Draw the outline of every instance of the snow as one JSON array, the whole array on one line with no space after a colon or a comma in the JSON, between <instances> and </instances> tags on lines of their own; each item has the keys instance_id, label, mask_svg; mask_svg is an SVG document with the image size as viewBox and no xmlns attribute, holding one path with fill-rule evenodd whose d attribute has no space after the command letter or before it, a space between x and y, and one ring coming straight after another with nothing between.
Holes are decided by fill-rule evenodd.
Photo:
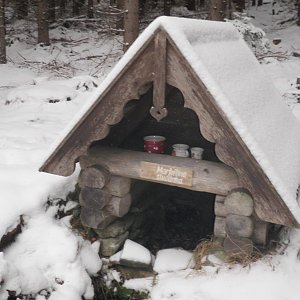
<instances>
[{"instance_id":1,"label":"snow","mask_svg":"<svg viewBox=\"0 0 300 300\"><path fill-rule=\"evenodd\" d=\"M58 60L56 52L51 47L40 49L34 49L23 42L16 42L8 51L11 62L5 65L0 65L0 185L1 192L0 203L0 237L16 227L22 214L25 223L21 233L11 247L4 249L0 256L0 299L7 299L6 289L15 289L19 292L26 293L35 293L45 288L51 295L49 299L79 299L83 296L87 299L93 299L93 289L90 276L95 274L101 269L101 261L98 255L99 243L91 244L75 234L70 227L70 215L58 221L53 218L58 209L52 206L46 211L45 205L48 199L58 198L65 199L67 193L73 190L78 176L79 169L70 178L64 178L57 176L38 172L39 167L51 143L74 115L99 83L99 79L88 75L91 65L86 64L88 71L68 79L56 78L55 73L50 70L36 70L25 65L22 59L18 60L16 53L20 53L23 57L30 56L36 60L51 62ZM67 202L65 211L75 206L74 202ZM105 46L106 52L110 49L112 44L108 42ZM103 51L99 43L94 49L99 49L98 53ZM67 57L63 51L61 46L61 56ZM53 103L48 100L58 100L61 102ZM41 294L37 298L46 299ZM66 101L69 95L71 101ZM81 49L79 44L76 49ZM109 68L107 64L104 69ZM108 61L113 62L109 57Z\"/></svg>"},{"instance_id":2,"label":"snow","mask_svg":"<svg viewBox=\"0 0 300 300\"><path fill-rule=\"evenodd\" d=\"M90 107L97 96L121 70L138 49L153 33L153 29L160 26L174 27L174 34L177 40L185 26L177 32L178 28L163 17L151 25L127 54L121 63L105 81L102 86L96 89L94 83L99 84L101 79L88 76L97 72L90 60L85 60L85 55L113 52L113 59L109 58L102 71L104 74L117 58L113 50L113 42L103 39L98 43L91 44L92 33L64 33L66 40L88 38L89 42L70 45L57 44L47 47L34 47L20 41L29 39L25 36L8 48L10 62L6 65L0 65L0 217L0 236L13 229L23 215L24 224L22 232L11 246L0 251L0 299L7 300L7 288L24 294L39 292L36 300L76 300L93 298L93 289L90 276L97 274L102 265L102 261L98 256L99 242L90 243L84 240L70 229L70 215L59 220L55 218L57 207L50 207L46 210L45 204L49 198L64 198L68 192L73 189L78 175L78 169L69 179L37 172L52 143L82 107ZM205 300L246 299L298 300L300 289L298 282L300 275L299 249L300 245L300 230L292 229L289 243L276 252L246 267L222 264L217 261L216 266L205 266L199 271L189 269L173 271L180 260L174 259L170 262L170 255L163 259L163 252L158 255L155 268L161 272L155 278L133 279L125 282L125 287L149 292L151 300L186 300L201 299ZM264 21L268 37L280 37L283 41L278 45L272 45L273 53L284 53L287 58L283 60L272 57L261 60L263 69L272 79L282 97L282 102L286 101L295 114L300 118L300 106L293 95L298 92L294 80L299 77L300 59L291 55L291 51L300 52L299 27L292 25L276 30L270 24L273 17L266 18L266 6L257 9L255 22L261 26ZM229 82L224 86L214 81L223 79L214 74L210 59L198 47L198 42L185 51L199 49L188 58L192 60L198 55L202 57L207 83L223 90L214 90L220 102L227 100L226 92L237 82ZM289 186L286 199L290 197L293 187L279 170L284 165L282 160L286 159L287 172L294 170L297 166L289 165L290 159L286 151L291 152L291 158L298 149L287 137L286 149L278 149L281 157L272 165L273 171L266 166L274 182L276 174L282 174L277 187L283 184ZM212 53L215 57L219 52L218 41L221 40L225 53L239 53L233 45L239 46L241 42L228 25L226 35L231 41L224 43L223 36L215 29L215 39L211 45L216 49ZM62 72L68 63L72 66L67 73L74 77L66 80L55 78L55 74ZM295 133L295 129L289 128L284 134L278 129L277 135L283 139L287 136L296 137ZM259 114L264 112L266 122L272 111L256 102ZM114 270L110 272L111 280L121 281L120 274ZM65 211L75 206L75 202L68 202L65 207ZM278 122L284 127L293 126L293 120L288 123ZM190 41L195 40L194 36L199 28L194 27ZM249 97L258 91L249 91L246 86L245 91ZM61 102L49 103L49 98L57 98ZM278 93L270 90L270 94L278 100ZM54 95L58 92L53 87L60 85L59 97ZM265 148L259 150L254 143L252 151L265 151ZM256 76L256 66L248 69ZM180 256L187 263L189 254ZM73 95L71 101L66 101L66 95ZM202 47L208 47L210 42L206 41ZM128 251L128 255L133 257L135 252ZM253 77L245 77L252 83ZM53 68L56 62L60 69ZM237 74L225 73L230 77ZM121 253L114 259L119 260ZM249 134L248 127L244 135ZM23 98L20 91L24 91ZM245 67L249 65L240 63ZM59 36L57 31L54 36ZM255 142L250 139L250 144Z\"/></svg>"},{"instance_id":3,"label":"snow","mask_svg":"<svg viewBox=\"0 0 300 300\"><path fill-rule=\"evenodd\" d=\"M158 273L170 272L187 269L188 268L193 268L195 264L194 261L193 257L193 253L182 249L165 249L158 251L154 265L153 269Z\"/></svg>"},{"instance_id":4,"label":"snow","mask_svg":"<svg viewBox=\"0 0 300 300\"><path fill-rule=\"evenodd\" d=\"M72 297L68 295L65 299L71 299L76 295L75 299L80 299L79 295L87 295L91 298L91 280L89 275L95 275L101 267L101 261L96 251L92 249L89 243L74 235L71 230L66 228L55 222L51 214L46 215L42 212L30 218L25 226L24 231L18 238L17 242L7 249L3 257L8 265L8 270L4 275L4 285L5 289L12 290L26 294L33 293L37 293L42 290L51 288L56 289L56 293L59 293L61 282L68 284L67 290L64 285L64 292L68 291ZM56 299L55 292L52 299ZM0 294L1 299L6 296Z\"/></svg>"},{"instance_id":5,"label":"snow","mask_svg":"<svg viewBox=\"0 0 300 300\"><path fill-rule=\"evenodd\" d=\"M62 134L52 147L50 153L59 146L64 137L81 123L87 114L88 110L93 108L99 97L121 73L124 68L139 50L151 37L160 26L168 33L215 99L218 105L225 114L231 124L240 136L250 151L298 221L300 223L300 209L296 198L298 188L300 184L300 158L298 154L300 147L300 139L297 134L300 130L299 122L286 105L282 101L279 93L265 73L248 47L232 24L228 23L217 22L170 17L160 17L151 23L129 49L95 92L91 98L68 125Z\"/></svg>"},{"instance_id":6,"label":"snow","mask_svg":"<svg viewBox=\"0 0 300 300\"><path fill-rule=\"evenodd\" d=\"M129 239L127 239L124 244L123 249L120 256L120 260L131 261L141 263L146 265L150 265L151 263L151 254L149 250L143 246Z\"/></svg>"}]
</instances>

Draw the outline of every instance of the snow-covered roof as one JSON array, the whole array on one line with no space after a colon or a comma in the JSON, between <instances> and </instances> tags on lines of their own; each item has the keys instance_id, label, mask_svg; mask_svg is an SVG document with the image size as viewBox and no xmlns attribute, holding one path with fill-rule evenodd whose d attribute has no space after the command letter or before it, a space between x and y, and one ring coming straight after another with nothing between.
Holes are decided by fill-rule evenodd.
<instances>
[{"instance_id":1,"label":"snow-covered roof","mask_svg":"<svg viewBox=\"0 0 300 300\"><path fill-rule=\"evenodd\" d=\"M204 84L216 102L260 166L299 224L300 222L300 211L297 200L297 192L300 182L300 124L289 109L283 102L275 87L263 71L255 57L232 24L228 23L169 17L160 17L150 24L133 44L95 93L88 105L82 109L61 137L65 138L68 132L72 131L78 122L85 117L93 104L99 97L111 84L128 63L148 40L153 37L156 30L160 28L166 32L189 63L196 74ZM61 138L55 148L61 144Z\"/></svg>"}]
</instances>

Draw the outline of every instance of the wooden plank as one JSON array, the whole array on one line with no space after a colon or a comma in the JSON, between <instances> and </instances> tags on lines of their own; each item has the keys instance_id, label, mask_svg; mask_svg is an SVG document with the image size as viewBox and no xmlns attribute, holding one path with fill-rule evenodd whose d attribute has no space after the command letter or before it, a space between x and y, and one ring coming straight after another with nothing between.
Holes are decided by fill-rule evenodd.
<instances>
[{"instance_id":1,"label":"wooden plank","mask_svg":"<svg viewBox=\"0 0 300 300\"><path fill-rule=\"evenodd\" d=\"M224 203L225 199L225 197L224 196L216 195L215 199L215 203L214 210L216 216L219 217L226 217L227 214Z\"/></svg>"},{"instance_id":2,"label":"wooden plank","mask_svg":"<svg viewBox=\"0 0 300 300\"><path fill-rule=\"evenodd\" d=\"M232 237L240 237L249 238L252 236L254 228L253 219L250 217L243 216L231 214L228 214L226 218L226 233Z\"/></svg>"},{"instance_id":3,"label":"wooden plank","mask_svg":"<svg viewBox=\"0 0 300 300\"><path fill-rule=\"evenodd\" d=\"M106 212L102 210L96 210L93 208L82 207L81 209L80 218L83 225L89 227L96 229L102 229L109 225L111 223L116 219L116 217L111 215L111 214Z\"/></svg>"},{"instance_id":4,"label":"wooden plank","mask_svg":"<svg viewBox=\"0 0 300 300\"><path fill-rule=\"evenodd\" d=\"M254 211L254 202L251 196L248 192L243 189L235 189L230 192L226 197L224 203L227 214L234 214L244 216L248 216L248 217L252 215Z\"/></svg>"},{"instance_id":5,"label":"wooden plank","mask_svg":"<svg viewBox=\"0 0 300 300\"><path fill-rule=\"evenodd\" d=\"M175 44L167 34L168 41L167 72L167 83L177 88L183 93L185 100L185 106L195 111L200 121L200 129L203 136L210 141L216 143L215 147L216 153L220 160L229 166L233 167L238 174L240 186L248 190L254 199L255 210L260 219L270 222L295 227L300 227L295 218L271 183L259 164L254 158L245 144L235 130L206 87L187 61L186 59L180 52Z\"/></svg>"},{"instance_id":6,"label":"wooden plank","mask_svg":"<svg viewBox=\"0 0 300 300\"><path fill-rule=\"evenodd\" d=\"M254 229L253 236L252 238L254 243L259 245L262 246L266 246L266 245L268 241L269 223L259 220L254 220Z\"/></svg>"},{"instance_id":7,"label":"wooden plank","mask_svg":"<svg viewBox=\"0 0 300 300\"><path fill-rule=\"evenodd\" d=\"M154 154L150 154L143 152L139 152L114 148L96 146L91 149L88 156L82 156L80 159L80 163L83 169L94 164L101 164L110 171L111 174L131 178L144 180L153 182L164 183L160 180L152 179L146 179L141 177L141 163L146 162L170 166L176 168L186 168L192 170L193 175L192 186L183 186L186 188L192 190L214 193L221 195L227 195L230 190L238 187L237 177L233 169L221 163L217 163L203 160L195 160L188 158L175 157L168 155ZM179 186L178 184L172 183L168 183L168 185Z\"/></svg>"},{"instance_id":8,"label":"wooden plank","mask_svg":"<svg viewBox=\"0 0 300 300\"><path fill-rule=\"evenodd\" d=\"M222 217L217 217L215 218L214 229L214 236L216 237L225 238L227 234L226 233L226 218Z\"/></svg>"},{"instance_id":9,"label":"wooden plank","mask_svg":"<svg viewBox=\"0 0 300 300\"><path fill-rule=\"evenodd\" d=\"M164 183L170 183L185 187L191 187L193 183L193 170L187 168L181 167L177 167L160 164L146 162L142 161L141 166L140 175L142 179L145 179L157 181Z\"/></svg>"}]
</instances>

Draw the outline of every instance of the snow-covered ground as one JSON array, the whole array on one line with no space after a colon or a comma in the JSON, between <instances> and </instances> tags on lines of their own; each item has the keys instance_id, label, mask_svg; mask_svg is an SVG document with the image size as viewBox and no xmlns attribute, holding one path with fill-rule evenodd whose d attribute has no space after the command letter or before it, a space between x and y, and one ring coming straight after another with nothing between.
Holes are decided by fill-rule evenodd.
<instances>
[{"instance_id":1,"label":"snow-covered ground","mask_svg":"<svg viewBox=\"0 0 300 300\"><path fill-rule=\"evenodd\" d=\"M57 41L48 47L34 46L34 40L24 31L15 34L14 42L8 49L8 64L0 66L0 236L14 228L22 215L24 224L22 232L14 243L0 254L0 300L7 299L7 289L26 294L39 294L36 299L62 300L91 299L93 294L90 275L95 274L101 267L101 261L97 254L99 246L98 241L91 244L71 230L68 217L59 220L55 219L56 207L47 207L46 203L49 198L64 198L67 193L74 188L78 171L70 179L37 172L51 145L79 109L88 101L95 88L120 56L121 44L114 39L99 35L91 30L83 32L61 28L50 32ZM297 257L300 246L300 230L293 230L290 237L290 243L283 252L266 257L246 267L219 265L204 268L200 271L188 270L169 272L163 272L156 278L154 287L152 279L137 279L126 282L126 286L149 291L152 300L199 300L254 299L291 300L299 298L300 287L297 281L300 276L300 262ZM288 20L291 13L281 11L278 16L272 16L271 4L249 9L249 14L255 16L254 24L265 30L269 39L279 38L283 41L277 45L271 44L271 52L260 58L263 68L272 79L287 104L300 119L299 91L296 85L296 78L300 76L300 58L292 55L300 52L300 28L291 21L279 25L279 20ZM166 270L161 263L157 270ZM20 23L17 28L27 27Z\"/></svg>"}]
</instances>

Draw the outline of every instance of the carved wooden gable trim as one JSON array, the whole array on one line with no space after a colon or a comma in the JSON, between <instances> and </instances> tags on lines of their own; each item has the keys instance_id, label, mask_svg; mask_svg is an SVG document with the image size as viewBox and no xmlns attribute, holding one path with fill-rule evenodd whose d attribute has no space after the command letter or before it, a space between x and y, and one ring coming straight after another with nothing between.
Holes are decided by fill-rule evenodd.
<instances>
[{"instance_id":1,"label":"carved wooden gable trim","mask_svg":"<svg viewBox=\"0 0 300 300\"><path fill-rule=\"evenodd\" d=\"M139 99L146 84L153 81L154 38L146 42L143 46L103 93L99 95L98 99L89 109L86 113L73 128L43 165L40 169L40 171L66 176L70 175L74 172L75 164L81 155L87 152L88 148L93 141L100 140L104 138L108 135L110 126L119 123L123 117L125 104L134 99Z\"/></svg>"},{"instance_id":2,"label":"carved wooden gable trim","mask_svg":"<svg viewBox=\"0 0 300 300\"><path fill-rule=\"evenodd\" d=\"M255 206L256 212L261 219L266 221L295 227L299 225L290 211L265 174L262 169L229 121L201 80L168 35L159 30L154 34L167 39L165 52L159 51L164 57L167 66L162 68L162 74L156 74L158 63L154 64L157 47L154 36L146 42L105 91L65 138L41 168L42 171L67 176L74 172L74 167L80 156L86 153L88 148L93 141L101 140L108 135L110 126L120 122L124 114L123 109L127 102L133 99L139 99L141 87L150 82L156 81L160 78L165 78L167 83L179 89L185 97L185 107L192 109L199 117L201 134L209 141L215 143L216 154L225 164L234 168L239 177L240 185L250 191L255 200ZM160 100L154 102L158 108L163 109ZM163 88L159 93L164 94ZM158 81L156 86L161 86Z\"/></svg>"},{"instance_id":3,"label":"carved wooden gable trim","mask_svg":"<svg viewBox=\"0 0 300 300\"><path fill-rule=\"evenodd\" d=\"M270 222L294 227L299 225L290 211L265 174L260 166L227 118L201 80L177 48L170 38L168 38L170 45L168 46L167 83L176 87L183 93L185 100L185 107L192 109L198 116L200 123L200 130L203 136L211 142L215 143L215 150L219 159L229 166L233 167L239 176L240 185L250 191L255 200L255 208L256 212L261 219Z\"/></svg>"}]
</instances>

